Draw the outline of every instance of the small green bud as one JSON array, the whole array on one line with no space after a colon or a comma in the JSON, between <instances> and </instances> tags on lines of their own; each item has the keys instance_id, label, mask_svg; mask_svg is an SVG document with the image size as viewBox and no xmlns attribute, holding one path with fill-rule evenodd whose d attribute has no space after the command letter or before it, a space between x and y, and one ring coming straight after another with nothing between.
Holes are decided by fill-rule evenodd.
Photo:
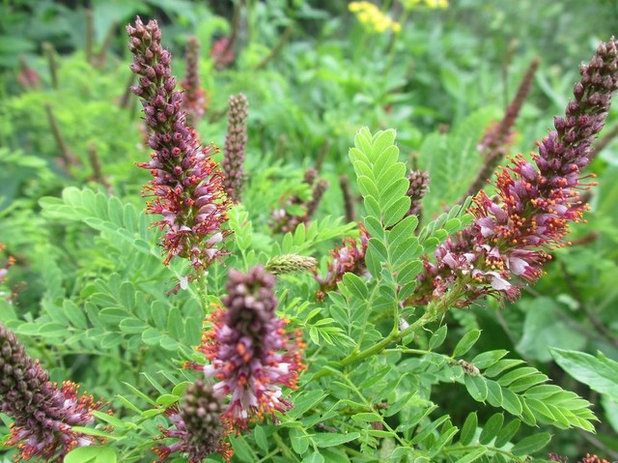
<instances>
[{"instance_id":1,"label":"small green bud","mask_svg":"<svg viewBox=\"0 0 618 463\"><path fill-rule=\"evenodd\" d=\"M309 271L315 269L317 266L317 260L313 257L297 255L298 254L284 254L286 255L277 256L270 259L266 265L266 270L274 274L281 274L302 271Z\"/></svg>"}]
</instances>

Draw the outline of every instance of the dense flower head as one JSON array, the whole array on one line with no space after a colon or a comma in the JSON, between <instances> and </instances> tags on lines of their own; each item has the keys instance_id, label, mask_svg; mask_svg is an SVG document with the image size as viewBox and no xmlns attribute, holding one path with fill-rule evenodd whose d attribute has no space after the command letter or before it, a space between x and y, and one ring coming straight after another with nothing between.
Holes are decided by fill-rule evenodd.
<instances>
[{"instance_id":1,"label":"dense flower head","mask_svg":"<svg viewBox=\"0 0 618 463\"><path fill-rule=\"evenodd\" d=\"M183 96L181 92L175 90L176 82L171 73L171 54L161 47L161 34L157 21L149 21L145 26L138 16L134 27L126 26L130 39L129 48L134 55L134 61L130 68L139 76L139 83L131 90L141 98L145 116L145 121L150 133L148 144L154 151L150 162L137 164L150 170L154 178L147 189L154 198L147 206L148 213L163 215L163 220L154 223L166 230L162 243L168 253L164 263L168 263L175 255L189 259L196 271L203 269L223 252L218 248L226 233L221 228L227 217L228 200L223 191L221 175L216 162L212 158L213 146L202 147L196 132L187 125L185 112L181 111Z\"/></svg>"},{"instance_id":2,"label":"dense flower head","mask_svg":"<svg viewBox=\"0 0 618 463\"><path fill-rule=\"evenodd\" d=\"M166 410L166 414L175 427L168 429L162 429L163 439L176 439L172 444L160 444L154 450L159 456L159 462L166 461L171 454L178 453L185 455L190 463L199 463L210 454L219 453L229 462L233 453L229 443L224 441L229 431L222 425L221 418L223 407L220 398L215 395L211 384L207 384L202 380L198 380L193 384L186 387L183 404L174 405Z\"/></svg>"},{"instance_id":3,"label":"dense flower head","mask_svg":"<svg viewBox=\"0 0 618 463\"><path fill-rule=\"evenodd\" d=\"M349 3L348 9L355 14L357 18L366 30L377 33L383 33L391 30L396 33L401 32L401 25L397 22L393 20L381 11L377 5L367 1L354 1Z\"/></svg>"},{"instance_id":4,"label":"dense flower head","mask_svg":"<svg viewBox=\"0 0 618 463\"><path fill-rule=\"evenodd\" d=\"M245 152L247 141L247 132L248 100L244 94L238 94L229 96L228 126L224 148L224 159L222 165L224 173L224 187L229 197L235 202L239 202L241 198L241 192L245 178L244 169Z\"/></svg>"},{"instance_id":5,"label":"dense flower head","mask_svg":"<svg viewBox=\"0 0 618 463\"><path fill-rule=\"evenodd\" d=\"M0 411L14 418L9 438L6 443L7 447L17 446L20 451L19 459L28 460L34 457L46 461L60 461L74 447L91 445L96 440L92 436L72 430L71 426L85 426L94 422L92 412L102 406L89 395L79 396L77 384L67 381L60 386L50 381L48 372L43 369L38 362L27 355L24 348L18 341L13 333L0 323Z\"/></svg>"},{"instance_id":6,"label":"dense flower head","mask_svg":"<svg viewBox=\"0 0 618 463\"><path fill-rule=\"evenodd\" d=\"M185 78L181 83L183 90L183 101L182 108L187 116L187 121L190 126L195 127L204 114L206 102L205 95L205 91L200 87L199 68L199 43L196 37L192 36L188 39L186 46L186 74Z\"/></svg>"},{"instance_id":7,"label":"dense flower head","mask_svg":"<svg viewBox=\"0 0 618 463\"><path fill-rule=\"evenodd\" d=\"M548 455L548 460L551 461L555 461L563 463L567 463L568 461L568 457L563 457L553 452Z\"/></svg>"},{"instance_id":8,"label":"dense flower head","mask_svg":"<svg viewBox=\"0 0 618 463\"><path fill-rule=\"evenodd\" d=\"M422 200L428 190L429 182L429 175L427 172L423 171L412 170L408 176L409 184L409 188L407 192L408 197L410 197L411 201L410 208L406 215L415 215L420 217L422 212Z\"/></svg>"},{"instance_id":9,"label":"dense flower head","mask_svg":"<svg viewBox=\"0 0 618 463\"><path fill-rule=\"evenodd\" d=\"M547 251L564 244L563 239L568 232L569 223L580 221L586 206L579 197L579 191L591 185L583 182L582 170L589 162L588 154L592 141L603 126L609 107L612 93L618 89L618 45L613 39L607 43L602 43L590 63L581 67L581 81L574 86L575 101L568 103L565 117L555 117L555 130L539 143L539 155L533 154L531 161L519 155L509 160L509 164L497 172L496 195L492 199L483 191L476 196L471 212L475 218L474 224L438 247L435 254L435 264L426 260L422 281L413 298L414 303L426 303L441 296L457 282L466 298L458 302L462 306L484 294L503 294L511 300L519 296L519 288L512 280L534 281L540 277L543 265L550 257Z\"/></svg>"},{"instance_id":10,"label":"dense flower head","mask_svg":"<svg viewBox=\"0 0 618 463\"><path fill-rule=\"evenodd\" d=\"M362 222L359 222L359 240L351 238L347 238L343 240L340 246L330 251L332 257L332 261L328 262L328 271L325 277L316 275L316 279L320 285L320 289L318 296L321 298L325 292L334 290L342 279L345 273L353 273L357 275L363 275L366 271L365 256L368 246L369 238L369 234Z\"/></svg>"},{"instance_id":11,"label":"dense flower head","mask_svg":"<svg viewBox=\"0 0 618 463\"><path fill-rule=\"evenodd\" d=\"M230 400L222 415L224 421L237 432L246 428L250 422L260 421L267 415L275 416L275 412L285 412L293 405L283 397L282 386L296 388L299 374L305 367L300 360L304 345L299 330L291 332L286 331L287 320L279 318L275 312L277 300L274 294L275 277L264 270L262 266L256 266L244 274L236 270L230 270L226 286L227 294L222 300L225 308L214 311L209 318L211 329L205 333L200 351L205 354L210 364L203 366L192 366L203 371L207 378L215 378L217 382L214 387L215 394L221 397L231 394Z\"/></svg>"}]
</instances>

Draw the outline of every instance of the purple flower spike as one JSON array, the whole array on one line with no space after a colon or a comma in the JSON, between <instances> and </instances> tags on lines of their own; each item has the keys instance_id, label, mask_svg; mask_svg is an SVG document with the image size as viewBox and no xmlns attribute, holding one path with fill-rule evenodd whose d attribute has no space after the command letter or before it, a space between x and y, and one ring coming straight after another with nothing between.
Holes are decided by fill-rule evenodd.
<instances>
[{"instance_id":1,"label":"purple flower spike","mask_svg":"<svg viewBox=\"0 0 618 463\"><path fill-rule=\"evenodd\" d=\"M238 433L247 428L249 423L263 420L266 415L275 416L275 412L284 412L293 406L283 395L282 386L294 389L297 384L299 373L306 368L300 358L305 346L298 330L291 332L286 331L287 320L279 318L275 312L277 300L274 294L275 277L258 265L245 274L235 270L230 271L226 287L228 295L222 299L227 310L217 310L208 317L213 327L205 335L200 351L212 362L206 366L190 365L204 373L207 378L214 378L218 381L214 387L215 394L221 397L231 395L230 401L222 415L223 420Z\"/></svg>"},{"instance_id":2,"label":"purple flower spike","mask_svg":"<svg viewBox=\"0 0 618 463\"><path fill-rule=\"evenodd\" d=\"M429 173L422 171L412 170L408 176L408 178L410 185L407 194L411 200L410 208L407 215L416 215L420 220L422 213L422 206L421 202L428 189L429 183Z\"/></svg>"},{"instance_id":3,"label":"purple flower spike","mask_svg":"<svg viewBox=\"0 0 618 463\"><path fill-rule=\"evenodd\" d=\"M222 405L221 400L214 395L212 385L198 379L194 384L188 386L185 392L184 402L180 405L174 405L165 411L174 426L171 430L162 429L163 438L177 439L174 443L167 445L162 444L153 449L160 457L159 462L165 462L170 455L177 452L185 455L190 463L200 463L209 455L213 453L220 453L228 463L233 453L230 444L223 441L229 432L223 426L221 421Z\"/></svg>"},{"instance_id":4,"label":"purple flower spike","mask_svg":"<svg viewBox=\"0 0 618 463\"><path fill-rule=\"evenodd\" d=\"M222 226L227 220L228 199L223 191L221 173L212 157L213 147L201 147L197 133L186 124L186 115L182 110L183 94L175 90L176 82L171 73L171 54L161 47L161 34L157 21L150 21L145 26L138 16L134 27L126 26L130 39L129 48L134 55L134 61L130 68L139 76L139 84L133 87L132 91L141 98L145 116L145 121L150 133L148 144L154 151L151 162L137 164L150 170L154 178L146 189L155 197L147 206L147 212L162 215L163 219L154 223L167 231L162 241L167 253L165 265L175 256L187 258L196 270L203 270L215 259L223 254L220 245L227 231L222 231Z\"/></svg>"},{"instance_id":5,"label":"purple flower spike","mask_svg":"<svg viewBox=\"0 0 618 463\"><path fill-rule=\"evenodd\" d=\"M587 206L581 200L579 191L589 188L590 183L583 183L582 169L589 163L590 145L603 126L610 106L611 96L618 88L618 43L614 39L600 45L590 63L581 67L581 80L574 87L575 100L568 104L565 117L555 117L555 130L539 143L539 155L532 155L532 163L520 155L510 160L509 165L498 172L495 197L491 198L483 192L478 193L471 211L476 220L474 224L437 248L435 264L426 260L421 282L412 298L411 303L426 304L443 296L445 292L457 285L460 298L456 305L462 307L484 294L504 295L511 300L519 296L519 281L534 281L540 277L543 265L550 257L547 251L564 244L564 238L569 230L569 223L580 221Z\"/></svg>"},{"instance_id":6,"label":"purple flower spike","mask_svg":"<svg viewBox=\"0 0 618 463\"><path fill-rule=\"evenodd\" d=\"M243 166L245 158L245 152L247 141L247 131L248 101L245 95L239 94L230 96L229 101L228 128L225 141L224 152L224 159L222 165L225 173L224 180L224 187L229 197L235 202L239 202L241 198L241 193L245 177Z\"/></svg>"},{"instance_id":7,"label":"purple flower spike","mask_svg":"<svg viewBox=\"0 0 618 463\"><path fill-rule=\"evenodd\" d=\"M75 447L91 445L97 439L89 435L72 430L71 426L85 426L94 422L92 412L100 407L102 403L95 403L91 395L78 396L78 386L66 380L60 387L50 381L48 372L43 369L38 362L27 355L24 348L18 341L13 333L0 323L0 411L9 415L15 420L11 427L11 432L6 447L17 446L20 451L19 459L26 460L36 457L45 461L61 461L66 454Z\"/></svg>"}]
</instances>

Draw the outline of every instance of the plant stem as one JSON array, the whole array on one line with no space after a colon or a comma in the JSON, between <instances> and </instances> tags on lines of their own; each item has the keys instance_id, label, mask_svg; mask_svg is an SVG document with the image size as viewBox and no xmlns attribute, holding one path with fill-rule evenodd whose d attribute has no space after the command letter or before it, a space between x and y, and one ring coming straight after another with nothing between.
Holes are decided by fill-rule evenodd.
<instances>
[{"instance_id":1,"label":"plant stem","mask_svg":"<svg viewBox=\"0 0 618 463\"><path fill-rule=\"evenodd\" d=\"M91 65L93 64L93 54L94 34L93 11L88 8L85 11L85 53L87 62Z\"/></svg>"},{"instance_id":2,"label":"plant stem","mask_svg":"<svg viewBox=\"0 0 618 463\"><path fill-rule=\"evenodd\" d=\"M52 85L53 89L57 90L58 86L57 65L55 57L55 50L52 44L48 42L43 42L42 46L44 53L47 57L50 75Z\"/></svg>"},{"instance_id":3,"label":"plant stem","mask_svg":"<svg viewBox=\"0 0 618 463\"><path fill-rule=\"evenodd\" d=\"M282 438L279 436L277 432L273 432L273 438L278 447L286 458L295 462L299 462L300 461L284 442Z\"/></svg>"},{"instance_id":4,"label":"plant stem","mask_svg":"<svg viewBox=\"0 0 618 463\"><path fill-rule=\"evenodd\" d=\"M51 106L48 102L44 105L51 131L53 135L65 165L67 172L68 172L71 166L78 164L77 159L73 155L69 149L63 137L56 119Z\"/></svg>"},{"instance_id":5,"label":"plant stem","mask_svg":"<svg viewBox=\"0 0 618 463\"><path fill-rule=\"evenodd\" d=\"M293 23L286 28L277 44L265 58L255 66L254 70L260 70L262 69L279 54L290 39L292 35L294 27Z\"/></svg>"},{"instance_id":6,"label":"plant stem","mask_svg":"<svg viewBox=\"0 0 618 463\"><path fill-rule=\"evenodd\" d=\"M398 330L398 320L395 321L392 331L384 338L379 342L362 351L356 351L346 357L340 361L323 368L314 375L312 379L317 379L332 374L337 368L341 369L361 361L384 350L388 345L401 339L412 333L419 328L442 317L446 312L464 293L461 283L457 284L441 299L431 303L427 306L424 314L418 319L403 330Z\"/></svg>"}]
</instances>

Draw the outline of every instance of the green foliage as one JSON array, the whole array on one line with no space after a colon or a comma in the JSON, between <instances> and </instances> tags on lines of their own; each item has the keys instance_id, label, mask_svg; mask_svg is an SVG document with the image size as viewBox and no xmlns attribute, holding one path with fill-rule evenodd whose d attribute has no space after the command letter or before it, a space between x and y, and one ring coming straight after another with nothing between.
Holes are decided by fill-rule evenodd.
<instances>
[{"instance_id":1,"label":"green foliage","mask_svg":"<svg viewBox=\"0 0 618 463\"><path fill-rule=\"evenodd\" d=\"M0 280L0 321L15 332L31 356L39 359L54 381L72 380L110 405L94 414L95 423L75 430L105 439L95 445L75 448L63 461L70 463L143 462L157 459L151 449L170 425L165 409L182 404L184 389L199 376L182 366L187 362L206 363L199 346L207 315L222 304L228 269L246 270L288 253L317 258L319 276L327 273L332 249L344 239L356 239L359 219L371 235L360 272L344 274L335 289L322 294L311 271L277 275L278 312L307 342L298 390L283 392L294 408L229 439L237 462L272 463L398 463L542 462L553 451L577 461L588 452L618 459L618 327L613 310L618 300L615 276L618 271L618 198L616 142L610 143L591 165L599 184L589 201L592 210L571 234L575 246L552 250L546 276L515 304L485 300L468 310L456 309L448 298L426 306L409 304L425 266L440 243L472 224L471 198L463 198L484 163L477 146L483 134L501 114L532 55L543 60L516 126L510 152L527 154L567 103L579 62L587 58L592 46L610 35L615 14L613 2L489 2L453 1L446 10L401 8L400 2L380 2L383 12L402 25L400 34L369 34L343 1L201 2L161 0L91 1L95 53L101 51L109 33L108 47L101 62L87 57L85 12L79 1L73 9L62 2L21 0L0 5L0 222L0 242L8 247L0 256L0 270L11 255L17 261ZM243 91L250 101L243 201L229 209L224 256L201 278L188 280L190 265L178 257L164 267L157 218L141 212L151 192L143 189L150 173L133 165L150 159L139 103L127 93L130 73L122 26L137 14L160 19L164 45L173 51L173 69L180 82L184 73L183 48L190 34L201 41L199 72L209 103L196 129L204 143L225 144L227 96ZM303 214L302 205L285 203L293 196L309 201L312 187L302 181L304 170L313 165L330 185L313 219L284 234L272 232L272 212L283 208L290 214ZM432 179L419 216L409 215L408 174L411 169L427 171ZM217 66L209 48L218 37L236 33L235 62ZM342 175L350 179L350 194L356 214L348 224L343 219L345 197L337 186ZM20 58L41 77L33 88L19 83ZM7 441L12 418L0 412L0 446ZM41 42L54 44L55 79ZM618 117L615 107L610 113L607 134ZM16 449L2 449L6 460L15 456ZM180 453L170 461L187 462ZM89 156L95 153L100 173ZM223 461L212 454L207 463Z\"/></svg>"}]
</instances>

